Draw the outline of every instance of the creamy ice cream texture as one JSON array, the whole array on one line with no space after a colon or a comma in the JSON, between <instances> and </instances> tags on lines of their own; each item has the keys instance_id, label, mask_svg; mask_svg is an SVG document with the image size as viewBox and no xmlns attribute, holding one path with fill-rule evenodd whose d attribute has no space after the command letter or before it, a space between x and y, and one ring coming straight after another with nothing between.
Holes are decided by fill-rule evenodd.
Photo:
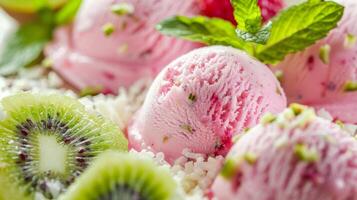
<instances>
[{"instance_id":1,"label":"creamy ice cream texture","mask_svg":"<svg viewBox=\"0 0 357 200\"><path fill-rule=\"evenodd\" d=\"M357 1L353 0L337 0L336 2L340 3L345 6L345 13L337 28L331 31L327 38L324 39L300 53L288 56L277 68L283 71L282 85L287 95L289 102L298 102L320 108L324 108L330 112L336 119L351 123L357 123L357 42L357 26L356 22L357 18Z\"/></svg>"},{"instance_id":2,"label":"creamy ice cream texture","mask_svg":"<svg viewBox=\"0 0 357 200\"><path fill-rule=\"evenodd\" d=\"M167 160L172 161L180 156L183 149L188 148L194 152L215 155L220 154L224 155L232 145L231 140L233 136L243 132L245 128L255 125L265 112L279 113L286 107L286 99L278 81L268 68L242 51L228 47L218 46L212 46L195 50L177 59L170 64L160 73L151 86L143 106L136 115L128 129L131 146L137 149L150 148L154 151L163 152Z\"/></svg>"},{"instance_id":3,"label":"creamy ice cream texture","mask_svg":"<svg viewBox=\"0 0 357 200\"><path fill-rule=\"evenodd\" d=\"M84 0L76 18L71 26L58 29L55 34L55 40L48 47L46 51L46 55L51 58L54 65L54 69L66 79L77 87L82 88L89 86L103 86L104 91L111 92L117 92L118 86L129 86L140 78L153 77L167 64L177 57L197 47L197 44L164 36L155 30L155 25L162 20L174 15L196 15L199 11L196 0L175 1L157 0Z\"/></svg>"},{"instance_id":4,"label":"creamy ice cream texture","mask_svg":"<svg viewBox=\"0 0 357 200\"><path fill-rule=\"evenodd\" d=\"M261 200L348 200L357 199L357 141L337 125L321 118L316 117L312 109L304 110L299 106L294 109L288 109L278 116L269 115L263 118L262 123L252 129L241 137L232 148L226 159L221 175L214 182L212 189L218 200L238 199Z\"/></svg>"}]
</instances>

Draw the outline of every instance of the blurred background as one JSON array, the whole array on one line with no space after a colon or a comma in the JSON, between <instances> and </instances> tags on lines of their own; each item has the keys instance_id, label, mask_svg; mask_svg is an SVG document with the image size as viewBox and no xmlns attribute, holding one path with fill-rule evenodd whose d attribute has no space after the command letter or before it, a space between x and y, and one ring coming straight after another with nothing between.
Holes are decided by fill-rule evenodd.
<instances>
[{"instance_id":1,"label":"blurred background","mask_svg":"<svg viewBox=\"0 0 357 200\"><path fill-rule=\"evenodd\" d=\"M26 21L31 19L32 18L31 14L25 14L23 13L28 13L31 11L31 6L26 5L32 1L37 1L35 0L0 0L0 52L2 51L3 45L5 39L11 32L15 30L17 25L17 21L12 18L14 17L22 21ZM65 0L51 0L51 4L55 6L61 5ZM288 5L292 5L302 0L285 0L286 4ZM6 9L4 5L11 8L11 10L17 10L21 12L18 12L11 11L8 9ZM22 7L17 5L22 4ZM13 6L16 5L18 6Z\"/></svg>"},{"instance_id":2,"label":"blurred background","mask_svg":"<svg viewBox=\"0 0 357 200\"><path fill-rule=\"evenodd\" d=\"M53 71L61 77L68 88L73 89L79 92L89 90L107 94L116 94L119 87L129 87L136 81L145 78L151 79L165 66L175 58L199 46L200 45L162 35L155 30L155 26L160 20L179 13L183 15L205 15L211 17L218 17L235 23L228 0L182 0L174 5L157 5L167 7L167 11L149 15L151 9L149 5L161 1L151 0L138 1L142 8L137 14L135 18L128 17L120 19L114 16L107 15L108 3L115 2L125 4L126 1L96 0L0 0L0 76L7 77L19 74L22 69L27 69L34 66L45 67L41 69L46 73ZM302 0L259 0L257 4L261 5L264 20L271 18L285 5L289 6ZM131 29L126 26L141 28L134 34L129 34ZM160 48L152 49L153 41L160 41ZM114 24L121 25L123 32L114 31ZM75 44L73 49L68 42L67 37L72 38ZM91 31L82 29L89 23L93 24ZM104 28L109 28L110 33L103 32ZM135 41L149 41L144 44ZM87 73L77 73L83 71L84 67ZM101 47L93 50L92 46ZM92 5L96 9L89 9ZM165 55L158 59L158 55ZM168 9L172 6L176 9ZM90 76L96 76L95 80Z\"/></svg>"}]
</instances>

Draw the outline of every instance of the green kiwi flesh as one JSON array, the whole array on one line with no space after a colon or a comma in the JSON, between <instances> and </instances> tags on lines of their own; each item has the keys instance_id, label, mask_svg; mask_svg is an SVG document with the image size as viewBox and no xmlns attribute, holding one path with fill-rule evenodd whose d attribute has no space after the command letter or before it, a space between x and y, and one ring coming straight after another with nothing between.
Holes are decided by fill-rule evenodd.
<instances>
[{"instance_id":1,"label":"green kiwi flesh","mask_svg":"<svg viewBox=\"0 0 357 200\"><path fill-rule=\"evenodd\" d=\"M168 200L173 198L176 190L176 185L173 179L167 170L155 165L152 160L139 158L133 154L128 153L110 152L106 152L101 155L76 181L60 199L61 200Z\"/></svg>"},{"instance_id":2,"label":"green kiwi flesh","mask_svg":"<svg viewBox=\"0 0 357 200\"><path fill-rule=\"evenodd\" d=\"M112 149L123 151L127 151L127 141L125 137L114 124L105 120L101 117L87 112L82 104L76 100L69 97L55 94L51 95L37 95L29 93L23 93L4 98L1 103L6 116L0 123L0 162L5 164L4 170L8 180L20 190L24 190L29 198L34 198L37 194L48 199L54 199L64 192L69 185L81 174L98 154L107 150Z\"/></svg>"},{"instance_id":3,"label":"green kiwi flesh","mask_svg":"<svg viewBox=\"0 0 357 200\"><path fill-rule=\"evenodd\" d=\"M30 200L30 198L26 195L24 190L21 190L21 188L17 188L9 179L5 170L5 165L1 163L0 164L0 200Z\"/></svg>"}]
</instances>

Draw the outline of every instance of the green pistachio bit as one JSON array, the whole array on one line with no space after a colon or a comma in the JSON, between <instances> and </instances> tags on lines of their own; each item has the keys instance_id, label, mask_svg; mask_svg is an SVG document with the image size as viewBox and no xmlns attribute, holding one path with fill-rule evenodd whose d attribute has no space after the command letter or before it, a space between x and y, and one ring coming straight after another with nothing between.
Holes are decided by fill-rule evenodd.
<instances>
[{"instance_id":1,"label":"green pistachio bit","mask_svg":"<svg viewBox=\"0 0 357 200\"><path fill-rule=\"evenodd\" d=\"M251 152L246 152L248 153L244 154L244 160L251 165L254 165L256 163L258 156L255 154Z\"/></svg>"},{"instance_id":2,"label":"green pistachio bit","mask_svg":"<svg viewBox=\"0 0 357 200\"><path fill-rule=\"evenodd\" d=\"M103 89L103 87L101 86L89 86L84 88L79 92L79 96L81 97L88 96L94 96L100 93Z\"/></svg>"},{"instance_id":3,"label":"green pistachio bit","mask_svg":"<svg viewBox=\"0 0 357 200\"><path fill-rule=\"evenodd\" d=\"M324 64L329 64L330 58L330 53L331 49L330 45L327 44L322 46L321 45L320 50L319 57Z\"/></svg>"},{"instance_id":4,"label":"green pistachio bit","mask_svg":"<svg viewBox=\"0 0 357 200\"><path fill-rule=\"evenodd\" d=\"M187 124L182 124L184 125L180 125L180 128L190 133L191 134L193 134L193 130L194 131L192 127L191 126Z\"/></svg>"},{"instance_id":5,"label":"green pistachio bit","mask_svg":"<svg viewBox=\"0 0 357 200\"><path fill-rule=\"evenodd\" d=\"M46 68L51 68L53 65L53 60L50 58L46 58L42 61L41 65Z\"/></svg>"},{"instance_id":6,"label":"green pistachio bit","mask_svg":"<svg viewBox=\"0 0 357 200\"><path fill-rule=\"evenodd\" d=\"M306 106L300 104L294 103L293 103L288 107L294 112L295 116L296 116L300 115L302 112L306 110Z\"/></svg>"},{"instance_id":7,"label":"green pistachio bit","mask_svg":"<svg viewBox=\"0 0 357 200\"><path fill-rule=\"evenodd\" d=\"M278 115L278 121L284 123L288 120L289 121L294 119L295 117L295 111L292 109L285 109L282 113Z\"/></svg>"},{"instance_id":8,"label":"green pistachio bit","mask_svg":"<svg viewBox=\"0 0 357 200\"><path fill-rule=\"evenodd\" d=\"M197 100L197 96L192 93L190 93L188 97L188 100L193 103L194 102L198 101Z\"/></svg>"},{"instance_id":9,"label":"green pistachio bit","mask_svg":"<svg viewBox=\"0 0 357 200\"><path fill-rule=\"evenodd\" d=\"M344 46L346 48L352 48L355 44L357 40L356 36L351 34L347 34L345 37Z\"/></svg>"},{"instance_id":10,"label":"green pistachio bit","mask_svg":"<svg viewBox=\"0 0 357 200\"><path fill-rule=\"evenodd\" d=\"M269 124L275 121L277 117L271 113L268 113L264 115L261 119L261 123L265 125L268 124Z\"/></svg>"},{"instance_id":11,"label":"green pistachio bit","mask_svg":"<svg viewBox=\"0 0 357 200\"><path fill-rule=\"evenodd\" d=\"M109 36L115 31L115 28L113 24L112 23L108 23L106 24L102 27L102 31L104 35L108 37Z\"/></svg>"},{"instance_id":12,"label":"green pistachio bit","mask_svg":"<svg viewBox=\"0 0 357 200\"><path fill-rule=\"evenodd\" d=\"M294 153L298 158L299 160L304 161L310 163L315 162L317 161L319 157L317 151L313 149L309 149L306 145L302 144L296 144L294 148Z\"/></svg>"},{"instance_id":13,"label":"green pistachio bit","mask_svg":"<svg viewBox=\"0 0 357 200\"><path fill-rule=\"evenodd\" d=\"M274 73L276 77L279 81L280 82L282 82L283 78L283 71L281 70L276 70L278 71L274 71L276 72Z\"/></svg>"},{"instance_id":14,"label":"green pistachio bit","mask_svg":"<svg viewBox=\"0 0 357 200\"><path fill-rule=\"evenodd\" d=\"M224 178L229 179L233 178L236 172L238 167L237 166L236 162L232 159L227 159L224 164L220 173Z\"/></svg>"},{"instance_id":15,"label":"green pistachio bit","mask_svg":"<svg viewBox=\"0 0 357 200\"><path fill-rule=\"evenodd\" d=\"M313 109L308 109L304 111L299 115L301 116L298 116L297 123L298 127L302 128L304 127L316 117L315 113Z\"/></svg>"},{"instance_id":16,"label":"green pistachio bit","mask_svg":"<svg viewBox=\"0 0 357 200\"><path fill-rule=\"evenodd\" d=\"M347 81L344 86L344 91L347 92L352 92L357 91L357 82L355 81Z\"/></svg>"},{"instance_id":17,"label":"green pistachio bit","mask_svg":"<svg viewBox=\"0 0 357 200\"><path fill-rule=\"evenodd\" d=\"M339 126L341 127L339 128L344 128L344 123L342 121L338 120L337 119L335 123Z\"/></svg>"},{"instance_id":18,"label":"green pistachio bit","mask_svg":"<svg viewBox=\"0 0 357 200\"><path fill-rule=\"evenodd\" d=\"M126 3L118 3L113 5L112 4L111 9L112 13L117 14L115 15L121 16L129 14L133 14L134 12L134 6L132 4Z\"/></svg>"}]
</instances>

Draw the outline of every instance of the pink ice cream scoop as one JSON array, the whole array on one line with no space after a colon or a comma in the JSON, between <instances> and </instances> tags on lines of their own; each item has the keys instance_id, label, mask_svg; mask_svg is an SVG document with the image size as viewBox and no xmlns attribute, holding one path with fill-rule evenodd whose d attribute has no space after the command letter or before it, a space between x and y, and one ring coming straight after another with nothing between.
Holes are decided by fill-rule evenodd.
<instances>
[{"instance_id":1,"label":"pink ice cream scoop","mask_svg":"<svg viewBox=\"0 0 357 200\"><path fill-rule=\"evenodd\" d=\"M102 86L107 92L117 92L118 86L128 86L139 79L156 75L163 67L177 57L197 47L197 44L164 36L155 30L155 25L162 20L173 15L196 15L199 11L196 0L172 1L162 0L85 0L82 5L75 20L71 26L58 29L55 34L55 40L47 47L46 54L54 62L54 69L72 84L79 88L83 88L89 86Z\"/></svg>"},{"instance_id":2,"label":"pink ice cream scoop","mask_svg":"<svg viewBox=\"0 0 357 200\"><path fill-rule=\"evenodd\" d=\"M128 129L131 146L136 149L149 148L157 152L163 152L169 163L179 157L182 151L186 148L198 153L209 154L225 154L231 146L232 136L238 134L248 127L255 125L263 114L267 112L279 113L286 107L286 99L278 81L270 70L264 65L240 50L221 46L212 46L195 50L177 59L167 66L158 76L152 85L143 106L136 115Z\"/></svg>"},{"instance_id":3,"label":"pink ice cream scoop","mask_svg":"<svg viewBox=\"0 0 357 200\"><path fill-rule=\"evenodd\" d=\"M297 102L310 105L319 108L325 108L335 117L340 120L351 123L357 123L357 42L357 1L353 0L338 0L337 2L345 6L345 13L337 28L330 32L327 38L320 41L316 44L302 52L287 57L277 68L283 71L282 85L287 95L289 102Z\"/></svg>"},{"instance_id":4,"label":"pink ice cream scoop","mask_svg":"<svg viewBox=\"0 0 357 200\"><path fill-rule=\"evenodd\" d=\"M312 109L308 109L298 105L294 105L277 116L269 115L262 118L262 122L238 139L227 156L221 173L216 179L212 187L213 192L218 200L241 199L260 200L357 200L357 140L343 130L337 125L327 120L317 117Z\"/></svg>"}]
</instances>

